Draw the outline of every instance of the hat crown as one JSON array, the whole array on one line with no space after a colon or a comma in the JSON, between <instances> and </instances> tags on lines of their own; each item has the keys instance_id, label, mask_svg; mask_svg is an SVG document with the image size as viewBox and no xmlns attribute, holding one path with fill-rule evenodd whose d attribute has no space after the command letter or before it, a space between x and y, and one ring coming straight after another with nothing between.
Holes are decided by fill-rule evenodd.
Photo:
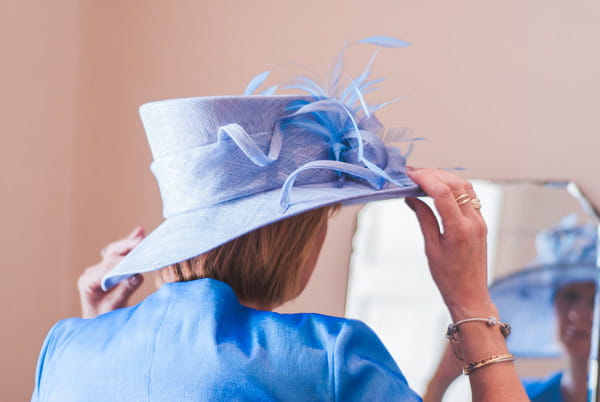
<instances>
[{"instance_id":1,"label":"hat crown","mask_svg":"<svg viewBox=\"0 0 600 402\"><path fill-rule=\"evenodd\" d=\"M217 142L218 130L221 126L233 123L240 124L249 133L271 132L277 121L286 113L285 109L287 104L294 99L308 99L308 97L278 95L274 96L228 96L185 98L164 100L147 103L140 107L140 114L152 153L155 160L168 155Z\"/></svg>"}]
</instances>

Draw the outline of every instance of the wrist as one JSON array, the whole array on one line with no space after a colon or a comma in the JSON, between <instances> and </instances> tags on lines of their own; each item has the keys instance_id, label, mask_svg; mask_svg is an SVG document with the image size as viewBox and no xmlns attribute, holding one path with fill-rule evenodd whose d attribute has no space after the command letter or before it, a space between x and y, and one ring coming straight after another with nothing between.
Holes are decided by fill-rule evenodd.
<instances>
[{"instance_id":1,"label":"wrist","mask_svg":"<svg viewBox=\"0 0 600 402\"><path fill-rule=\"evenodd\" d=\"M477 303L461 303L447 304L448 309L453 322L471 318L487 318L491 316L494 316L500 319L498 311L496 307L489 297Z\"/></svg>"}]
</instances>

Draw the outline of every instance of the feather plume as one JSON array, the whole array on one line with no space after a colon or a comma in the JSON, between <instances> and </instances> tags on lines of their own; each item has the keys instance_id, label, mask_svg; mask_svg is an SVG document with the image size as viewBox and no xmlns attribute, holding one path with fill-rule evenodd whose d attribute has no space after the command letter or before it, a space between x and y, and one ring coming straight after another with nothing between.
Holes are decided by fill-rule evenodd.
<instances>
[{"instance_id":1,"label":"feather plume","mask_svg":"<svg viewBox=\"0 0 600 402\"><path fill-rule=\"evenodd\" d=\"M367 80L370 75L371 71L371 67L378 53L378 49L376 49L373 54L371 58L363 71L356 80L356 83L359 88L361 87L363 83Z\"/></svg>"},{"instance_id":2,"label":"feather plume","mask_svg":"<svg viewBox=\"0 0 600 402\"><path fill-rule=\"evenodd\" d=\"M380 132L381 125L369 126L376 117L372 113L403 98L399 98L379 104L369 104L364 95L378 89L375 85L383 81L383 78L371 79L371 70L378 53L377 48L361 73L354 79L348 76L347 85L341 85L344 66L344 53L350 46L358 44L368 44L380 47L395 48L410 46L408 42L385 36L373 36L351 44L345 42L329 71L325 87L313 79L303 75L294 76L280 89L297 89L314 97L316 99L298 99L290 102L286 108L290 113L290 119L284 123L299 127L328 139L333 159L339 162L343 151L354 149L357 159L370 171L390 182L400 185L412 184L409 178L392 178L381 168L366 158L363 151L364 143L375 135L379 136L384 135L384 143L403 141L409 141L408 150L404 156L408 155L412 149L413 143L421 138L408 138L407 129L388 130L385 134ZM270 72L266 71L255 77L246 88L246 94L252 93L264 83ZM262 91L261 94L272 94L278 89L276 85ZM340 183L344 181L344 173L338 172ZM398 156L402 156L399 150L394 150ZM401 162L397 168L402 169ZM358 125L357 121L364 125Z\"/></svg>"},{"instance_id":3,"label":"feather plume","mask_svg":"<svg viewBox=\"0 0 600 402\"><path fill-rule=\"evenodd\" d=\"M258 87L262 85L269 75L271 71L267 70L259 74L252 79L249 83L244 92L244 95L249 95L255 92Z\"/></svg>"},{"instance_id":4,"label":"feather plume","mask_svg":"<svg viewBox=\"0 0 600 402\"><path fill-rule=\"evenodd\" d=\"M370 117L369 109L360 90L356 85L352 79L351 80L351 85L354 90L366 117Z\"/></svg>"},{"instance_id":5,"label":"feather plume","mask_svg":"<svg viewBox=\"0 0 600 402\"><path fill-rule=\"evenodd\" d=\"M356 101L356 93L353 89L353 87L349 85L344 91L341 97L340 96L340 101L348 105L353 105ZM363 96L367 93L379 88L372 89L368 89L369 87L385 80L382 78L380 79L375 79L371 81L362 84L362 86L357 84L359 89L363 95Z\"/></svg>"},{"instance_id":6,"label":"feather plume","mask_svg":"<svg viewBox=\"0 0 600 402\"><path fill-rule=\"evenodd\" d=\"M276 85L274 86L272 86L264 90L259 93L261 95L271 95L275 93L278 88L278 86Z\"/></svg>"},{"instance_id":7,"label":"feather plume","mask_svg":"<svg viewBox=\"0 0 600 402\"><path fill-rule=\"evenodd\" d=\"M383 36L375 36L363 39L355 43L362 44L370 44L383 47L394 47L392 48L406 47L411 46L409 42L404 41L394 38Z\"/></svg>"},{"instance_id":8,"label":"feather plume","mask_svg":"<svg viewBox=\"0 0 600 402\"><path fill-rule=\"evenodd\" d=\"M302 75L299 75L290 80L290 84L283 87L282 89L298 89L306 92L314 96L321 97L327 97L326 93L321 86L312 79Z\"/></svg>"},{"instance_id":9,"label":"feather plume","mask_svg":"<svg viewBox=\"0 0 600 402\"><path fill-rule=\"evenodd\" d=\"M337 58L330 71L327 95L332 98L336 98L338 93L339 88L338 87L339 81L343 71L344 59L344 53L349 45L347 40L338 54Z\"/></svg>"}]
</instances>

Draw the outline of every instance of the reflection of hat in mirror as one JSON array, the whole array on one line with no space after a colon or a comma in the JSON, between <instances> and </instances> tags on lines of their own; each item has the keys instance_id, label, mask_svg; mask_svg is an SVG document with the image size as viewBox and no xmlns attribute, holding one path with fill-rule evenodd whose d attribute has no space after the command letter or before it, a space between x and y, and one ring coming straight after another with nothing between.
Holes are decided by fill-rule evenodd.
<instances>
[{"instance_id":1,"label":"reflection of hat in mirror","mask_svg":"<svg viewBox=\"0 0 600 402\"><path fill-rule=\"evenodd\" d=\"M585 282L598 282L600 272L596 265L597 249L597 224L578 224L576 215L568 215L557 226L540 231L536 237L536 245L537 257L521 271L496 280L490 287L491 296L498 309L502 320L511 324L513 330L507 341L510 351L515 355L525 357L559 357L561 349L556 336L556 319L552 300L558 289L569 284Z\"/></svg>"},{"instance_id":2,"label":"reflection of hat in mirror","mask_svg":"<svg viewBox=\"0 0 600 402\"><path fill-rule=\"evenodd\" d=\"M536 244L537 256L532 265L567 265L590 264L595 265L597 256L597 239L598 227L594 224L577 224L577 214L572 214L565 217L557 226L540 231L536 237Z\"/></svg>"}]
</instances>

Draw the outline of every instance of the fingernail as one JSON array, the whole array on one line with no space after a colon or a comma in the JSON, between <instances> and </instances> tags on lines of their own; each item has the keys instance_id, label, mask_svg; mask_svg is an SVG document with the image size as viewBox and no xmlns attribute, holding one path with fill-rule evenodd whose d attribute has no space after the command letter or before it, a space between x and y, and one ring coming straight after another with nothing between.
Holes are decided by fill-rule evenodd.
<instances>
[{"instance_id":1,"label":"fingernail","mask_svg":"<svg viewBox=\"0 0 600 402\"><path fill-rule=\"evenodd\" d=\"M415 171L418 169L412 166L406 166L406 170L409 171Z\"/></svg>"}]
</instances>

